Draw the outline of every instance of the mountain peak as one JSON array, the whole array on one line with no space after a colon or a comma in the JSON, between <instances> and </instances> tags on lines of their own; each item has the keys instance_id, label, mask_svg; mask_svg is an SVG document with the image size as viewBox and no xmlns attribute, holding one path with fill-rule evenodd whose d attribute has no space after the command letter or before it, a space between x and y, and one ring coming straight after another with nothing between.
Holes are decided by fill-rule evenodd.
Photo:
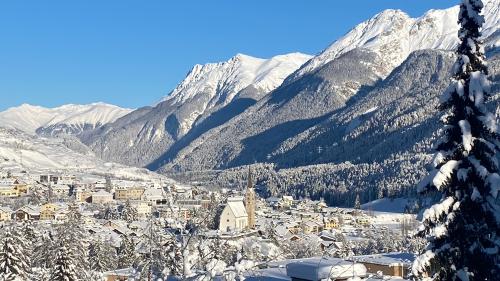
<instances>
[{"instance_id":1,"label":"mountain peak","mask_svg":"<svg viewBox=\"0 0 500 281\"><path fill-rule=\"evenodd\" d=\"M188 131L197 118L205 113L224 106L230 103L240 91L252 85L256 90L256 95L263 95L273 90L281 84L285 78L295 71L304 63L312 57L299 53L294 53L277 56L267 59L262 59L239 53L226 62L210 63L203 65L195 65L182 82L166 97L159 102L168 101L178 107L186 106L189 113L185 120L179 120L181 134Z\"/></svg>"},{"instance_id":2,"label":"mountain peak","mask_svg":"<svg viewBox=\"0 0 500 281\"><path fill-rule=\"evenodd\" d=\"M287 79L287 83L295 80L299 77L324 65L345 53L356 48L365 48L382 55L386 59L387 73L403 62L412 51L427 49L436 49L453 50L458 42L458 25L457 21L459 8L456 6L441 10L431 10L418 18L412 18L400 10L384 10L370 19L358 25L341 38L334 42L320 54L305 64L291 77ZM486 22L483 28L483 37L487 37L498 32L500 0L485 1L484 13Z\"/></svg>"},{"instance_id":3,"label":"mountain peak","mask_svg":"<svg viewBox=\"0 0 500 281\"><path fill-rule=\"evenodd\" d=\"M374 16L373 19L392 18L396 17L397 18L410 18L410 16L406 13L403 11L399 9L386 9L379 13Z\"/></svg>"},{"instance_id":4,"label":"mountain peak","mask_svg":"<svg viewBox=\"0 0 500 281\"><path fill-rule=\"evenodd\" d=\"M247 55L240 53L238 53L230 59L230 61L233 60L238 60L236 61L245 60L261 60L261 59Z\"/></svg>"},{"instance_id":5,"label":"mountain peak","mask_svg":"<svg viewBox=\"0 0 500 281\"><path fill-rule=\"evenodd\" d=\"M160 101L171 100L175 100L176 104L183 103L192 98L197 94L207 90L219 88L224 88L229 91L228 95L234 95L239 91L253 83L259 81L264 91L269 91L277 87L285 77L293 72L305 62L311 58L311 56L297 52L273 57L269 59L262 59L240 53L237 54L227 61L216 63L209 63L204 65L196 64L187 75L185 79L166 97Z\"/></svg>"}]
</instances>

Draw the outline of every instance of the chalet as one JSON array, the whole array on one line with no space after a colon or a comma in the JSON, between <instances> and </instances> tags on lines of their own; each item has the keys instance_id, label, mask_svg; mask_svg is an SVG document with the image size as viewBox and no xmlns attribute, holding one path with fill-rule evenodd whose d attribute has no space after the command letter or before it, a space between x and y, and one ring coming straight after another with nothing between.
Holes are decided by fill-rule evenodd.
<instances>
[{"instance_id":1,"label":"chalet","mask_svg":"<svg viewBox=\"0 0 500 281\"><path fill-rule=\"evenodd\" d=\"M16 178L8 178L0 179L0 197L17 197L28 194L28 188L29 190L28 184L27 184Z\"/></svg>"},{"instance_id":2,"label":"chalet","mask_svg":"<svg viewBox=\"0 0 500 281\"><path fill-rule=\"evenodd\" d=\"M14 216L15 220L39 220L40 218L40 207L32 205L26 205L15 211Z\"/></svg>"},{"instance_id":3,"label":"chalet","mask_svg":"<svg viewBox=\"0 0 500 281\"><path fill-rule=\"evenodd\" d=\"M40 211L40 219L43 220L62 220L66 218L67 217L68 207L66 204L60 203L46 203L41 206Z\"/></svg>"},{"instance_id":4,"label":"chalet","mask_svg":"<svg viewBox=\"0 0 500 281\"><path fill-rule=\"evenodd\" d=\"M322 231L323 230L323 226L317 222L316 221L308 220L302 223L302 230L304 234L318 233Z\"/></svg>"},{"instance_id":5,"label":"chalet","mask_svg":"<svg viewBox=\"0 0 500 281\"><path fill-rule=\"evenodd\" d=\"M337 218L331 217L329 218L325 218L323 221L325 230L329 230L334 229L339 227L338 220Z\"/></svg>"}]
</instances>

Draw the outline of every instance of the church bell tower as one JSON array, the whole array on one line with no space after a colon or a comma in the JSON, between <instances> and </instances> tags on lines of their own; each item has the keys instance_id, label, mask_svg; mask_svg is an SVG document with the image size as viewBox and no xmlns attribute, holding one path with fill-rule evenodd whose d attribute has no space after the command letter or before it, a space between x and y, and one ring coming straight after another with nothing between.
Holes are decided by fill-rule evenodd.
<instances>
[{"instance_id":1,"label":"church bell tower","mask_svg":"<svg viewBox=\"0 0 500 281\"><path fill-rule=\"evenodd\" d=\"M245 195L245 206L248 217L248 228L253 229L255 228L255 214L256 196L253 183L251 169L249 168L248 172L248 176L247 189Z\"/></svg>"}]
</instances>

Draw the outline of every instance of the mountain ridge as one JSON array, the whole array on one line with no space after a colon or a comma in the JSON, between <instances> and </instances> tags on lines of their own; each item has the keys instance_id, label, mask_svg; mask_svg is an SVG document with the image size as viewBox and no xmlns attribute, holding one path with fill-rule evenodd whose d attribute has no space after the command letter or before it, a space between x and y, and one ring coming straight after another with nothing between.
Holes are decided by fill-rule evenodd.
<instances>
[{"instance_id":1,"label":"mountain ridge","mask_svg":"<svg viewBox=\"0 0 500 281\"><path fill-rule=\"evenodd\" d=\"M71 134L78 134L86 130L91 130L108 123L113 122L124 115L133 111L133 109L128 109L101 102L82 105L74 104L67 104L53 108L48 108L25 103L19 106L10 108L0 113L0 118L3 127L18 129L31 134L39 133L46 135L50 135L62 133Z\"/></svg>"}]
</instances>

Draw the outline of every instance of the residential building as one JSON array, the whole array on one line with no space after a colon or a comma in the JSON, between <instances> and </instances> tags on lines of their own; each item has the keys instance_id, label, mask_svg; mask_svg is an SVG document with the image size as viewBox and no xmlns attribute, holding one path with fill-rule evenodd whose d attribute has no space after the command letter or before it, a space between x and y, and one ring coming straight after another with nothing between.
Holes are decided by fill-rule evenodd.
<instances>
[{"instance_id":1,"label":"residential building","mask_svg":"<svg viewBox=\"0 0 500 281\"><path fill-rule=\"evenodd\" d=\"M75 200L78 202L90 202L92 199L92 191L88 189L82 188L78 188L75 192Z\"/></svg>"},{"instance_id":2,"label":"residential building","mask_svg":"<svg viewBox=\"0 0 500 281\"><path fill-rule=\"evenodd\" d=\"M148 202L140 201L131 201L131 205L136 209L139 216L145 217L150 215L152 211L152 207L151 206Z\"/></svg>"},{"instance_id":3,"label":"residential building","mask_svg":"<svg viewBox=\"0 0 500 281\"><path fill-rule=\"evenodd\" d=\"M16 178L7 178L3 179L0 179L0 197L17 197L28 194L29 187L28 184L25 183Z\"/></svg>"},{"instance_id":4,"label":"residential building","mask_svg":"<svg viewBox=\"0 0 500 281\"><path fill-rule=\"evenodd\" d=\"M56 219L60 220L65 218L67 214L67 209L68 209L67 205L66 205L62 203L46 203L41 206L40 211L40 219L43 220L56 220Z\"/></svg>"},{"instance_id":5,"label":"residential building","mask_svg":"<svg viewBox=\"0 0 500 281\"><path fill-rule=\"evenodd\" d=\"M124 201L129 200L140 200L145 190L143 187L140 187L137 186L133 187L117 187L115 191L115 199Z\"/></svg>"},{"instance_id":6,"label":"residential building","mask_svg":"<svg viewBox=\"0 0 500 281\"><path fill-rule=\"evenodd\" d=\"M166 193L162 188L149 188L145 190L141 196L141 200L149 202L153 204L153 205L166 203L167 194Z\"/></svg>"},{"instance_id":7,"label":"residential building","mask_svg":"<svg viewBox=\"0 0 500 281\"><path fill-rule=\"evenodd\" d=\"M97 204L105 204L113 201L113 195L110 193L104 190L99 190L98 192L94 192L92 195L92 203Z\"/></svg>"},{"instance_id":8,"label":"residential building","mask_svg":"<svg viewBox=\"0 0 500 281\"><path fill-rule=\"evenodd\" d=\"M322 231L323 229L322 225L321 225L315 221L309 220L302 222L302 229L304 234L309 234L314 233L316 234Z\"/></svg>"},{"instance_id":9,"label":"residential building","mask_svg":"<svg viewBox=\"0 0 500 281\"><path fill-rule=\"evenodd\" d=\"M40 218L40 207L32 205L26 205L15 211L14 216L16 220L39 220Z\"/></svg>"},{"instance_id":10,"label":"residential building","mask_svg":"<svg viewBox=\"0 0 500 281\"><path fill-rule=\"evenodd\" d=\"M327 230L328 230L340 227L339 226L338 223L338 219L333 217L329 217L331 218L325 218L324 221L324 229Z\"/></svg>"},{"instance_id":11,"label":"residential building","mask_svg":"<svg viewBox=\"0 0 500 281\"><path fill-rule=\"evenodd\" d=\"M358 256L354 256L351 260L364 264L367 269L368 273L376 274L380 272L387 276L393 276L405 278L409 275L411 266L415 258L415 255L411 253L401 253L396 252L392 253L385 253L379 254Z\"/></svg>"}]
</instances>

